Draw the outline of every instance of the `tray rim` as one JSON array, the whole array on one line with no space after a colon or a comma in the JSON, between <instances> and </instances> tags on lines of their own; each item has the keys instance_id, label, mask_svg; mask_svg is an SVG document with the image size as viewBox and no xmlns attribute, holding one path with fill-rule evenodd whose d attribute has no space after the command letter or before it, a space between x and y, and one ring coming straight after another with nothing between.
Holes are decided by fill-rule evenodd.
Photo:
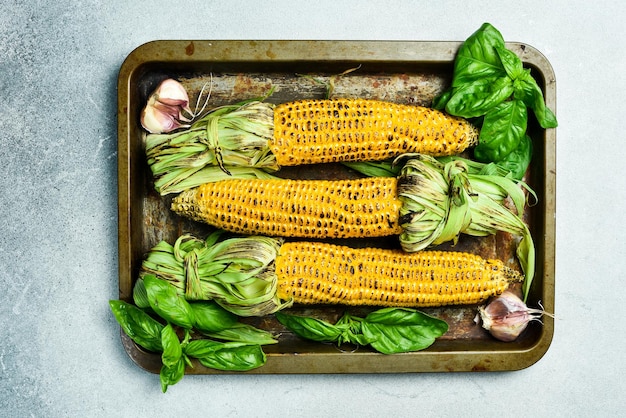
<instances>
[{"instance_id":1,"label":"tray rim","mask_svg":"<svg viewBox=\"0 0 626 418\"><path fill-rule=\"evenodd\" d=\"M427 41L273 40L191 40L155 40L147 42L132 50L123 62L118 73L118 242L120 299L129 300L133 294L125 283L131 283L132 248L126 245L131 235L131 222L130 145L131 140L129 127L131 102L130 91L131 81L144 65L157 63L187 65L208 62L272 62L319 61L418 62L430 65L451 64L461 41ZM341 369L328 353L268 353L267 365L244 374L300 374L299 368L313 359L319 367L304 373L377 373L479 371L510 371L524 369L538 362L550 347L554 333L554 319L545 316L537 342L529 347L519 347L501 352L485 350L461 350L440 352L428 350L391 356L374 353L359 353L357 357L370 356L377 361L360 362L358 369L343 370L353 359L343 355ZM543 222L543 292L540 297L546 311L554 313L556 224L556 129L549 129L544 131L544 184L545 210ZM532 66L540 72L544 79L543 89L547 106L556 113L556 81L553 68L545 56L535 48L522 42L507 42L506 46L518 54L526 66ZM143 351L121 332L122 342L128 356L140 367L155 374L159 372L149 365L159 357ZM195 367L188 374L228 373ZM244 45L252 46L249 53L240 53ZM229 54L229 50L239 51L237 55ZM320 355L326 361L317 361ZM381 362L388 367L380 369Z\"/></svg>"}]
</instances>

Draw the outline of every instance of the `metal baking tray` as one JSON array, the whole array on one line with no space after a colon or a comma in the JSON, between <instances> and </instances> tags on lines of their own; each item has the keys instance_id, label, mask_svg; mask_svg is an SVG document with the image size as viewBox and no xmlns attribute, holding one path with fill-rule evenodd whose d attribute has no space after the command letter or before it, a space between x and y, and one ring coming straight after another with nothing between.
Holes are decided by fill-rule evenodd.
<instances>
[{"instance_id":1,"label":"metal baking tray","mask_svg":"<svg viewBox=\"0 0 626 418\"><path fill-rule=\"evenodd\" d=\"M211 107L263 96L273 87L275 92L267 100L277 103L298 98L321 98L327 94L326 86L332 81L334 96L366 97L427 106L435 96L449 85L455 56L461 42L383 41L232 41L182 40L149 42L132 51L122 64L118 80L118 126L119 298L132 302L132 288L145 253L162 239L172 243L181 233L190 232L204 237L211 229L174 215L169 209L171 198L159 196L153 189L151 173L146 164L139 121L141 109L150 93L163 78L174 77L189 89L192 102L205 83L212 82ZM545 315L541 323L533 322L516 342L507 343L496 341L474 322L476 306L467 307L422 309L449 322L450 330L426 350L385 356L363 347L340 347L305 341L285 330L272 316L244 319L255 325L280 334L279 344L264 346L268 359L264 366L245 373L386 373L519 370L534 364L546 353L553 337L554 321ZM528 299L529 306L536 307L540 302L547 312L554 312L555 258L555 129L545 130L530 122L529 131L534 143L534 156L525 180L537 194L538 202L526 210L525 219L530 225L537 252L536 276ZM554 110L556 94L555 75L549 62L537 49L522 43L507 43L507 47L518 54L537 80L544 93L548 107ZM513 239L505 233L485 238L462 237L456 247L515 263ZM302 178L335 178L355 175L343 166L330 164L316 167L304 166L285 170L282 175ZM159 373L160 355L142 350L122 333L123 346L134 362L150 372ZM347 307L294 307L293 310L331 320L338 317ZM398 243L392 238L354 242L352 244L391 247ZM187 374L225 373L203 367L198 363ZM366 314L367 308L350 308L356 314Z\"/></svg>"}]
</instances>

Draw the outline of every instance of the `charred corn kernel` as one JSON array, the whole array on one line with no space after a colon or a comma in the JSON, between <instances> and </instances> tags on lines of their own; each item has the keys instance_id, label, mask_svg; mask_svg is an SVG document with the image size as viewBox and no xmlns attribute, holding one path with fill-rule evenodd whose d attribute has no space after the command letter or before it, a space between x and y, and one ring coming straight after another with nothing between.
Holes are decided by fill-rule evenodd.
<instances>
[{"instance_id":1,"label":"charred corn kernel","mask_svg":"<svg viewBox=\"0 0 626 418\"><path fill-rule=\"evenodd\" d=\"M437 156L457 154L478 143L478 130L465 119L451 116L434 109L367 99L337 99L333 100L304 100L277 105L274 111L274 131L273 138L269 140L269 148L275 156L278 164L284 166L342 161L367 161L382 160L406 153L421 153Z\"/></svg>"},{"instance_id":2,"label":"charred corn kernel","mask_svg":"<svg viewBox=\"0 0 626 418\"><path fill-rule=\"evenodd\" d=\"M277 296L285 301L292 298L295 304L332 304L413 307L456 305L481 303L490 297L501 293L508 287L510 282L522 280L521 275L503 264L500 260L485 259L471 253L435 251L423 251L409 254L398 250L364 248L356 249L324 243L312 242L295 242L282 245L276 258L275 267L278 284Z\"/></svg>"},{"instance_id":3,"label":"charred corn kernel","mask_svg":"<svg viewBox=\"0 0 626 418\"><path fill-rule=\"evenodd\" d=\"M351 180L282 180L236 179L204 184L195 189L187 190L174 199L171 206L173 211L197 221L201 221L228 231L244 234L259 234L288 237L328 238L373 237L396 235L401 232L398 221L401 203L397 197L397 180L393 178L366 178Z\"/></svg>"}]
</instances>

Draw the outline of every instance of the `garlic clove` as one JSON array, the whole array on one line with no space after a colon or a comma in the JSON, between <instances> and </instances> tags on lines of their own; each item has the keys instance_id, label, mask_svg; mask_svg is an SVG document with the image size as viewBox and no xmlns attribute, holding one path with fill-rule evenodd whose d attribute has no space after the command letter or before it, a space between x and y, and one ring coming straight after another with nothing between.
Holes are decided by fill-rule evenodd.
<instances>
[{"instance_id":1,"label":"garlic clove","mask_svg":"<svg viewBox=\"0 0 626 418\"><path fill-rule=\"evenodd\" d=\"M181 83L173 79L167 79L161 82L153 94L156 96L156 100L166 105L177 107L180 109L179 115L183 111L187 112L190 115L194 115L189 106L189 98L186 90Z\"/></svg>"},{"instance_id":2,"label":"garlic clove","mask_svg":"<svg viewBox=\"0 0 626 418\"><path fill-rule=\"evenodd\" d=\"M143 110L141 116L141 126L150 133L166 133L174 130L182 126L171 114L162 111L152 106L146 106Z\"/></svg>"},{"instance_id":3,"label":"garlic clove","mask_svg":"<svg viewBox=\"0 0 626 418\"><path fill-rule=\"evenodd\" d=\"M151 104L151 107L155 109L155 110L166 114L172 117L173 118L177 118L179 117L180 109L175 105L168 105L160 101L156 101Z\"/></svg>"},{"instance_id":4,"label":"garlic clove","mask_svg":"<svg viewBox=\"0 0 626 418\"><path fill-rule=\"evenodd\" d=\"M510 342L516 340L521 333L527 328L528 323L534 320L539 320L545 312L541 310L529 308L518 296L509 291L505 291L486 305L478 308L479 314L483 328L489 331L492 336L501 341Z\"/></svg>"},{"instance_id":5,"label":"garlic clove","mask_svg":"<svg viewBox=\"0 0 626 418\"><path fill-rule=\"evenodd\" d=\"M186 110L180 106L185 102L178 100L173 100L167 99L165 100L158 100L154 103L154 107L162 111L162 112L170 114L173 117L181 121L186 122L190 122L191 118L186 117L182 110ZM193 113L189 115L193 118Z\"/></svg>"},{"instance_id":6,"label":"garlic clove","mask_svg":"<svg viewBox=\"0 0 626 418\"><path fill-rule=\"evenodd\" d=\"M185 108L188 107L188 102L184 100L177 99L163 98L165 97L160 97L156 100L164 105L176 107L181 107Z\"/></svg>"}]
</instances>

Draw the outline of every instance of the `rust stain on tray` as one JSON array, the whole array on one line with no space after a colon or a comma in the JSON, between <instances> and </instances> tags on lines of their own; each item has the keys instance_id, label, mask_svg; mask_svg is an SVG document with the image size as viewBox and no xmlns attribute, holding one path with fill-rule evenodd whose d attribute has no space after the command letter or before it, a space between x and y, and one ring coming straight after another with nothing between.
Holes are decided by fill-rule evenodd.
<instances>
[{"instance_id":1,"label":"rust stain on tray","mask_svg":"<svg viewBox=\"0 0 626 418\"><path fill-rule=\"evenodd\" d=\"M185 54L189 56L193 55L195 51L195 45L193 41L191 41L187 46L185 49Z\"/></svg>"}]
</instances>

